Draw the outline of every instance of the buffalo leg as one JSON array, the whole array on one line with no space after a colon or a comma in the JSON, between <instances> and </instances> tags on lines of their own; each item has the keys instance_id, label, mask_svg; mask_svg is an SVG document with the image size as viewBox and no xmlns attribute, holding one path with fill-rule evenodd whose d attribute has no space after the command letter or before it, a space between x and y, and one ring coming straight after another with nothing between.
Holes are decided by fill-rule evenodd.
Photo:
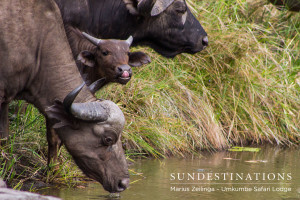
<instances>
[{"instance_id":1,"label":"buffalo leg","mask_svg":"<svg viewBox=\"0 0 300 200\"><path fill-rule=\"evenodd\" d=\"M1 140L6 139L8 139L9 133L9 129L8 112L8 103L3 103L1 104L0 102L0 138Z\"/></svg>"},{"instance_id":2,"label":"buffalo leg","mask_svg":"<svg viewBox=\"0 0 300 200\"><path fill-rule=\"evenodd\" d=\"M62 143L57 134L50 124L47 118L46 120L47 132L48 150L48 165L49 167L50 163L56 163L58 160L58 152L62 144Z\"/></svg>"}]
</instances>

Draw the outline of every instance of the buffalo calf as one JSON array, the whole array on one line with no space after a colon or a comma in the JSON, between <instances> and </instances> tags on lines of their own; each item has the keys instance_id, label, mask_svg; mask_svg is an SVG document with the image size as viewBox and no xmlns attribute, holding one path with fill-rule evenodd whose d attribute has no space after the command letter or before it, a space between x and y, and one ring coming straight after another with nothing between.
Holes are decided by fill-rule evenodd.
<instances>
[{"instance_id":1,"label":"buffalo calf","mask_svg":"<svg viewBox=\"0 0 300 200\"><path fill-rule=\"evenodd\" d=\"M114 82L122 84L126 84L130 80L132 75L132 71L131 67L138 67L151 62L149 56L142 52L130 52L129 49L132 43L133 39L131 36L126 40L106 39L98 39L86 33L82 33L78 30L68 26L65 27L65 28L72 51L74 56L79 62L77 64L78 68L82 75L87 85L89 85L100 79L104 80L97 86L90 89L94 92L110 82Z\"/></svg>"}]
</instances>

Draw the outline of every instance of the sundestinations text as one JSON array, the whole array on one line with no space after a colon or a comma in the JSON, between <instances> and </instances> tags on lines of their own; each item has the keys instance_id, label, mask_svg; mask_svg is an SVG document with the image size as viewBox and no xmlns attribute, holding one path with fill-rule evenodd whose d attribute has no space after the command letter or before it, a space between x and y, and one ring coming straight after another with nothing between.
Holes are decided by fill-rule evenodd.
<instances>
[{"instance_id":1,"label":"sundestinations text","mask_svg":"<svg viewBox=\"0 0 300 200\"><path fill-rule=\"evenodd\" d=\"M217 181L222 180L227 181L225 180L237 181L241 180L242 181L266 181L281 180L288 181L292 180L292 174L290 173L227 173L202 173L198 172L200 173L171 173L170 176L170 181L201 181L205 180L210 181Z\"/></svg>"}]
</instances>

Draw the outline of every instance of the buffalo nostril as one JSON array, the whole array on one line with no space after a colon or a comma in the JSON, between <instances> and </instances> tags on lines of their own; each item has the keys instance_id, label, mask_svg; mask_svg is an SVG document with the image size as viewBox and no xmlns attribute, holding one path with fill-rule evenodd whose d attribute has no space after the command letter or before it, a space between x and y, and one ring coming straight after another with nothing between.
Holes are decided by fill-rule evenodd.
<instances>
[{"instance_id":1,"label":"buffalo nostril","mask_svg":"<svg viewBox=\"0 0 300 200\"><path fill-rule=\"evenodd\" d=\"M130 180L128 179L130 178L125 178L121 180L120 179L118 186L120 191L122 191L126 189L127 188L128 188Z\"/></svg>"},{"instance_id":2,"label":"buffalo nostril","mask_svg":"<svg viewBox=\"0 0 300 200\"><path fill-rule=\"evenodd\" d=\"M203 47L207 47L208 45L208 38L206 35L204 38L203 36L202 43Z\"/></svg>"},{"instance_id":3,"label":"buffalo nostril","mask_svg":"<svg viewBox=\"0 0 300 200\"><path fill-rule=\"evenodd\" d=\"M121 72L124 70L120 67L118 67L118 71Z\"/></svg>"},{"instance_id":4,"label":"buffalo nostril","mask_svg":"<svg viewBox=\"0 0 300 200\"><path fill-rule=\"evenodd\" d=\"M131 67L129 65L125 64L118 67L119 72L120 71L130 71L131 69Z\"/></svg>"}]
</instances>

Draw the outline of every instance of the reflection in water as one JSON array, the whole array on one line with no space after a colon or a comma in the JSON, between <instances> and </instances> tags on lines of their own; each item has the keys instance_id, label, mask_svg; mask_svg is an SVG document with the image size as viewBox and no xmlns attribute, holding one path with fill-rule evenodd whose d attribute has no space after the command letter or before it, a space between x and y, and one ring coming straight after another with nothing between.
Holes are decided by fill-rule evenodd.
<instances>
[{"instance_id":1,"label":"reflection in water","mask_svg":"<svg viewBox=\"0 0 300 200\"><path fill-rule=\"evenodd\" d=\"M264 148L259 152L219 152L212 154L205 153L201 158L171 158L162 160L144 159L139 159L131 168L131 185L127 190L122 193L119 199L126 200L164 200L183 199L188 200L209 199L240 199L247 200L270 199L274 200L289 199L300 199L300 149L282 149L275 147ZM104 191L100 185L96 183L91 183L86 189L50 189L42 191L40 193L60 197L65 200L100 199L98 200L115 199L110 197L108 193Z\"/></svg>"}]
</instances>

